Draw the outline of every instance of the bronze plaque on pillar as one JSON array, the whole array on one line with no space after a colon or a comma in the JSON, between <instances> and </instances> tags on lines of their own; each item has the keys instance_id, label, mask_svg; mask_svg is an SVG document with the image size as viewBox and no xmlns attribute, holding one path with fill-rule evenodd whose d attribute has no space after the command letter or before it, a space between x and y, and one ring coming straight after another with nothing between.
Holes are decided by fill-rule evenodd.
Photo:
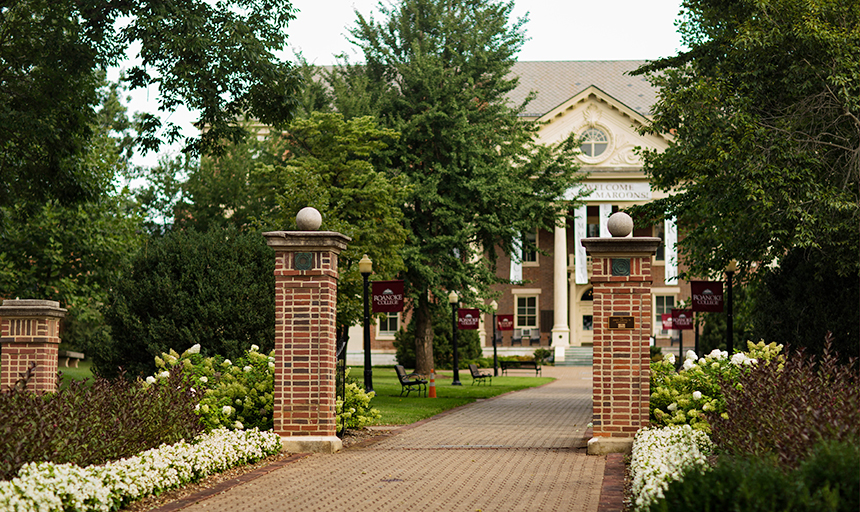
<instances>
[{"instance_id":1,"label":"bronze plaque on pillar","mask_svg":"<svg viewBox=\"0 0 860 512\"><path fill-rule=\"evenodd\" d=\"M635 322L633 316L609 316L609 329L631 329L635 328Z\"/></svg>"}]
</instances>

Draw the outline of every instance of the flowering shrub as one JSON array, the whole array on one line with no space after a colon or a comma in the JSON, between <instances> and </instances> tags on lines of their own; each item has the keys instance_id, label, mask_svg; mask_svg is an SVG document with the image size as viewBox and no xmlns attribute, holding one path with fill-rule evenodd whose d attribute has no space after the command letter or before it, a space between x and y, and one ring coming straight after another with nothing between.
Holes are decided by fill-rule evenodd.
<instances>
[{"instance_id":1,"label":"flowering shrub","mask_svg":"<svg viewBox=\"0 0 860 512\"><path fill-rule=\"evenodd\" d=\"M74 382L68 387L47 395L13 391L0 394L0 481L14 477L25 463L37 461L50 461L58 464L71 463L86 466L130 456L165 443L173 443L194 438L203 428L193 410L200 397L190 391L183 383L186 378L180 370L163 378L163 386L142 389L140 385L126 378L108 379L99 378L86 382Z\"/></svg>"},{"instance_id":2,"label":"flowering shrub","mask_svg":"<svg viewBox=\"0 0 860 512\"><path fill-rule=\"evenodd\" d=\"M634 439L630 469L632 481L631 491L634 497L634 510L645 510L652 503L663 497L664 492L672 481L681 480L686 472L695 467L704 467L707 463L707 456L711 454L714 447L706 434L687 425L661 428L647 428L639 430Z\"/></svg>"},{"instance_id":3,"label":"flowering shrub","mask_svg":"<svg viewBox=\"0 0 860 512\"><path fill-rule=\"evenodd\" d=\"M375 392L367 393L353 381L349 378L350 369L348 367L345 372L346 376L345 391L346 403L339 397L336 402L336 424L339 425L345 424L346 428L359 428L369 424L381 418L380 412L376 409L370 407L370 401L375 396Z\"/></svg>"},{"instance_id":4,"label":"flowering shrub","mask_svg":"<svg viewBox=\"0 0 860 512\"><path fill-rule=\"evenodd\" d=\"M273 423L274 356L261 353L255 344L240 358L234 362L217 356L202 358L199 345L195 345L181 355L172 350L156 358L156 376L147 377L146 383L156 383L162 376L181 366L190 377L186 384L203 395L195 410L208 430L223 428L233 429L256 428L263 430L272 430Z\"/></svg>"},{"instance_id":5,"label":"flowering shrub","mask_svg":"<svg viewBox=\"0 0 860 512\"><path fill-rule=\"evenodd\" d=\"M748 353L735 353L730 359L727 352L716 350L699 359L693 351L688 351L684 362L680 371L676 372L674 355L667 355L663 360L651 363L650 396L650 420L652 425L660 426L677 425L690 425L694 428L710 433L711 428L707 419L708 415L724 415L726 406L720 382L736 383L739 377L750 370L760 360L782 360L779 354L783 345L748 342Z\"/></svg>"},{"instance_id":6,"label":"flowering shrub","mask_svg":"<svg viewBox=\"0 0 860 512\"><path fill-rule=\"evenodd\" d=\"M132 501L198 480L208 475L240 465L251 463L281 451L281 442L278 435L256 431L233 432L221 429L199 436L191 443L182 442L149 450L136 456L97 466L80 467L74 464L59 464L48 462L32 462L24 466L13 480L0 482L0 509L19 512L72 510L77 511L108 511L115 510Z\"/></svg>"}]
</instances>

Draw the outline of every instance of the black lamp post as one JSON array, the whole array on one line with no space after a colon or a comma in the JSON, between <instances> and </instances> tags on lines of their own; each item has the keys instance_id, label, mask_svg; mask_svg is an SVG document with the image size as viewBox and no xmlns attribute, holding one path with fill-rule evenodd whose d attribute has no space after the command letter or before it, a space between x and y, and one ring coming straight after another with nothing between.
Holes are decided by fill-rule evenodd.
<instances>
[{"instance_id":1,"label":"black lamp post","mask_svg":"<svg viewBox=\"0 0 860 512\"><path fill-rule=\"evenodd\" d=\"M452 307L453 321L453 333L452 337L453 349L453 372L454 370L452 386L458 386L462 385L459 379L459 367L458 344L458 303L459 299L458 295L455 291L451 291L448 296L448 300Z\"/></svg>"},{"instance_id":2,"label":"black lamp post","mask_svg":"<svg viewBox=\"0 0 860 512\"><path fill-rule=\"evenodd\" d=\"M369 277L372 272L372 260L365 254L359 262L359 270L363 278L364 334L364 380L365 390L368 394L373 391L371 358L370 333L370 317L368 295L369 281Z\"/></svg>"},{"instance_id":3,"label":"black lamp post","mask_svg":"<svg viewBox=\"0 0 860 512\"><path fill-rule=\"evenodd\" d=\"M497 302L494 299L489 305L492 311L492 336L494 368L494 376L498 378L498 369L499 367L498 362L497 351L496 328L496 312L498 308Z\"/></svg>"},{"instance_id":4,"label":"black lamp post","mask_svg":"<svg viewBox=\"0 0 860 512\"><path fill-rule=\"evenodd\" d=\"M732 260L728 265L725 270L727 278L727 291L726 300L727 320L726 341L727 351L730 357L733 352L733 322L732 299L732 292L733 276L737 268L737 264L735 260Z\"/></svg>"}]
</instances>

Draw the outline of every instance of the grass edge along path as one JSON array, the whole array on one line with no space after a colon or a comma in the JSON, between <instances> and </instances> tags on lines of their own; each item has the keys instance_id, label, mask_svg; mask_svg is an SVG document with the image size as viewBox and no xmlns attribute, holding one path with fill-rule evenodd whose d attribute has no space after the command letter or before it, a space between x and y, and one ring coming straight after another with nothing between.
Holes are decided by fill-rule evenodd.
<instances>
[{"instance_id":1,"label":"grass edge along path","mask_svg":"<svg viewBox=\"0 0 860 512\"><path fill-rule=\"evenodd\" d=\"M380 410L381 418L370 425L409 425L422 420L430 418L447 411L476 401L488 399L511 392L546 385L556 379L549 377L506 376L493 377L492 383L471 385L471 378L468 371L460 371L461 386L452 386L453 371L448 370L437 372L435 381L437 398L427 398L414 392L400 396L401 386L393 368L373 368L373 386L376 396L371 400L370 407ZM351 367L350 376L363 376L363 367ZM359 386L363 388L363 382L353 378Z\"/></svg>"}]
</instances>

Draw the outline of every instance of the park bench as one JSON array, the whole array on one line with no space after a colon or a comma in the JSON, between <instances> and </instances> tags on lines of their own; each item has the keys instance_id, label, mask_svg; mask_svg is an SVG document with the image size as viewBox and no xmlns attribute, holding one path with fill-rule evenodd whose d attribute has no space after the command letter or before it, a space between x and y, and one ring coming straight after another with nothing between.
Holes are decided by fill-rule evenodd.
<instances>
[{"instance_id":1,"label":"park bench","mask_svg":"<svg viewBox=\"0 0 860 512\"><path fill-rule=\"evenodd\" d=\"M414 373L407 374L403 366L401 365L395 365L396 372L401 385L401 391L400 396L402 396L405 390L407 398L412 389L418 391L420 397L422 387L426 398L427 394L427 380L423 379L421 375Z\"/></svg>"},{"instance_id":2,"label":"park bench","mask_svg":"<svg viewBox=\"0 0 860 512\"><path fill-rule=\"evenodd\" d=\"M71 367L78 368L79 361L84 359L84 354L82 353L72 351L60 350L59 352L58 350L59 364L60 367Z\"/></svg>"},{"instance_id":3,"label":"park bench","mask_svg":"<svg viewBox=\"0 0 860 512\"><path fill-rule=\"evenodd\" d=\"M502 370L502 374L506 375L508 370L534 370L536 375L537 376L541 375L541 365L536 361L499 361L499 364Z\"/></svg>"},{"instance_id":4,"label":"park bench","mask_svg":"<svg viewBox=\"0 0 860 512\"><path fill-rule=\"evenodd\" d=\"M471 373L472 381L473 386L475 382L482 383L486 382L486 380L488 377L490 381L490 385L492 385L492 373L481 373L475 364L469 364L469 368Z\"/></svg>"}]
</instances>

